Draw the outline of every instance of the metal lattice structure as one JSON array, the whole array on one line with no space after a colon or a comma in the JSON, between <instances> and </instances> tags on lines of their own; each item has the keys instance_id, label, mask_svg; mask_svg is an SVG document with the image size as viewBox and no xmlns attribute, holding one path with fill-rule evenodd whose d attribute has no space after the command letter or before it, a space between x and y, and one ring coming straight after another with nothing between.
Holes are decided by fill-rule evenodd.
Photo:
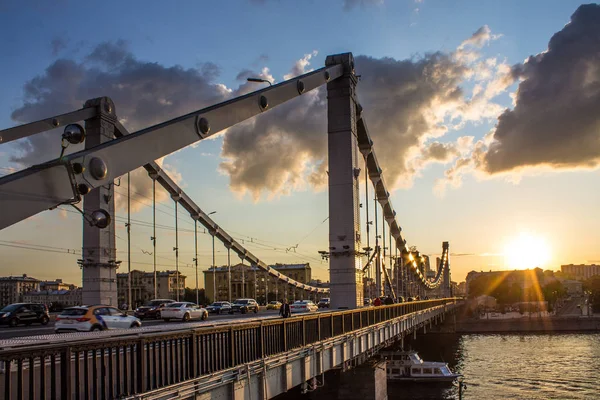
<instances>
[{"instance_id":1,"label":"metal lattice structure","mask_svg":"<svg viewBox=\"0 0 600 400\"><path fill-rule=\"evenodd\" d=\"M88 132L93 131L95 136L89 135L83 150L0 178L0 230L38 213L65 204L75 204L85 198L84 216L91 226L84 229L84 249L95 249L95 257L83 262L83 266L110 273L93 277L88 280L103 282L117 266L114 259L114 224L109 224L114 210L101 199L112 197L111 186L115 179L143 165L152 178L168 191L175 202L183 207L193 219L208 229L209 233L237 255L282 282L311 293L326 294L331 290L298 282L271 268L216 224L154 161L164 156L188 146L322 86L327 85L329 104L330 239L331 283L341 298L349 298L333 305L353 308L362 304L362 258L365 254L361 252L357 162L359 152L364 158L368 175L374 187L377 200L383 211L383 217L398 250L402 252L407 249L382 173L356 92L357 79L352 54L328 56L325 67L269 87L173 119L129 134L118 120L114 103L107 97L90 100L80 110L0 131L0 143L5 143L66 125L63 139L76 144L85 140L86 132L76 122L85 121ZM441 262L434 280L428 280L419 268L417 259L407 263L413 279L428 290L449 283L448 243L444 242ZM109 227L103 235L88 230ZM383 273L391 288L391 279L384 268ZM110 290L99 284L94 291ZM97 139L102 135L116 138L108 140Z\"/></svg>"}]
</instances>

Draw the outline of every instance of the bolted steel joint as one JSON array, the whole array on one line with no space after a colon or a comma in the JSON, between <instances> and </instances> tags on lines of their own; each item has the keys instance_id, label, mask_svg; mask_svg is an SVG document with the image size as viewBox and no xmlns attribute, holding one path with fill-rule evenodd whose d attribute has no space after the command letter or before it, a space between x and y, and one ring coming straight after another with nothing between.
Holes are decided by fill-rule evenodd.
<instances>
[{"instance_id":1,"label":"bolted steel joint","mask_svg":"<svg viewBox=\"0 0 600 400\"><path fill-rule=\"evenodd\" d=\"M197 116L196 121L196 130L198 135L203 138L207 136L209 134L210 130L210 125L209 121L205 118L200 116Z\"/></svg>"},{"instance_id":2,"label":"bolted steel joint","mask_svg":"<svg viewBox=\"0 0 600 400\"><path fill-rule=\"evenodd\" d=\"M104 229L105 228L109 225L111 221L111 217L109 213L105 210L101 209L99 209L93 212L92 212L91 216L90 225L94 226L100 229Z\"/></svg>"},{"instance_id":3,"label":"bolted steel joint","mask_svg":"<svg viewBox=\"0 0 600 400\"><path fill-rule=\"evenodd\" d=\"M263 95L261 95L259 99L259 105L262 111L266 110L267 109L269 105L268 103L268 99Z\"/></svg>"},{"instance_id":4,"label":"bolted steel joint","mask_svg":"<svg viewBox=\"0 0 600 400\"><path fill-rule=\"evenodd\" d=\"M67 141L71 144L77 144L82 143L85 139L85 129L81 125L77 124L70 124L66 126L62 135L62 138Z\"/></svg>"},{"instance_id":5,"label":"bolted steel joint","mask_svg":"<svg viewBox=\"0 0 600 400\"><path fill-rule=\"evenodd\" d=\"M88 186L88 185L82 183L77 185L77 189L78 193L82 195L87 195L85 194L89 193L90 189Z\"/></svg>"},{"instance_id":6,"label":"bolted steel joint","mask_svg":"<svg viewBox=\"0 0 600 400\"><path fill-rule=\"evenodd\" d=\"M89 170L92 177L97 180L103 180L107 175L108 170L106 164L101 158L93 157L90 161L89 166Z\"/></svg>"}]
</instances>

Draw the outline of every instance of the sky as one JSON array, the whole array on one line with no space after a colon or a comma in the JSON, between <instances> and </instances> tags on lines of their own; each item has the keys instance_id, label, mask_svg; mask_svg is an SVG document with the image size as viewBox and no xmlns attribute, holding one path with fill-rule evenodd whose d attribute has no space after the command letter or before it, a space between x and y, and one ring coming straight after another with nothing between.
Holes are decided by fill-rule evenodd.
<instances>
[{"instance_id":1,"label":"sky","mask_svg":"<svg viewBox=\"0 0 600 400\"><path fill-rule=\"evenodd\" d=\"M461 282L470 270L510 269L538 265L545 269L559 269L561 264L600 262L598 246L600 130L600 6L572 1L534 1L334 0L328 1L242 0L234 1L180 1L169 7L156 1L103 2L101 6L71 1L0 2L0 80L0 130L77 109L88 99L110 95L122 122L131 132L263 87L245 80L252 76L278 82L323 66L327 55L352 51L360 79L357 90L406 243L435 258L445 240L450 242L452 279ZM317 252L328 248L327 152L326 93L320 89L158 161L206 213L215 211L214 220L266 263L310 263L315 277L328 280L328 265ZM81 250L81 216L72 208L63 207L37 215L0 231L0 275L26 274L41 279L59 278L79 285L82 279L76 261ZM145 171L132 172L132 269L152 270L151 183ZM52 132L0 146L0 176L59 156L61 131ZM175 269L174 204L162 190L158 190L157 224L158 270ZM180 212L180 268L188 277L187 286L194 287L194 222ZM118 258L123 261L120 271L127 270L126 200L127 178L116 188L117 206L116 225ZM212 259L210 235L199 229L199 269L207 269ZM217 242L215 257L218 265L226 263L226 250ZM369 197L372 214L373 193Z\"/></svg>"}]
</instances>

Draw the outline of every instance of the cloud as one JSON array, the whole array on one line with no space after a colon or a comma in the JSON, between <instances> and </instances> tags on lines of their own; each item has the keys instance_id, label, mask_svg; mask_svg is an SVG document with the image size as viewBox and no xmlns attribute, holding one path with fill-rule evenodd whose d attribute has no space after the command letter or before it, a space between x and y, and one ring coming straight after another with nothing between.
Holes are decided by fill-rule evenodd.
<instances>
[{"instance_id":1,"label":"cloud","mask_svg":"<svg viewBox=\"0 0 600 400\"><path fill-rule=\"evenodd\" d=\"M477 31L473 33L471 37L462 42L458 49L458 50L462 50L468 47L472 47L481 48L491 40L495 40L503 36L499 34L492 34L490 29L487 25L483 25L485 26L480 27Z\"/></svg>"},{"instance_id":2,"label":"cloud","mask_svg":"<svg viewBox=\"0 0 600 400\"><path fill-rule=\"evenodd\" d=\"M376 5L374 6L379 6L384 4L384 0L344 0L344 9L345 11L349 11L358 6L364 7L371 6Z\"/></svg>"},{"instance_id":3,"label":"cloud","mask_svg":"<svg viewBox=\"0 0 600 400\"><path fill-rule=\"evenodd\" d=\"M501 109L490 100L504 88L496 82L501 70L512 77L512 70L494 59L483 60L474 47L469 49L430 53L404 60L359 56L355 58L357 71L362 77L358 87L358 94L375 143L375 148L391 189L411 186L414 178L431 163L447 163L458 157L464 157L464 147L472 145L472 138L460 138L464 142L446 143L441 139L447 132L458 129L468 122L477 122L497 115ZM77 109L88 99L104 95L110 96L116 104L116 111L122 122L132 131L256 90L259 85L245 81L249 77L259 77L274 82L275 78L267 66L258 71L244 68L235 78L240 82L236 88L229 88L218 82L219 68L209 61L188 69L176 65L169 67L156 63L139 60L129 51L124 41L100 43L79 61L62 58L55 61L40 75L24 84L24 103L12 113L13 120L24 123ZM219 171L229 177L231 190L241 196L248 194L257 201L264 195L270 197L288 194L293 190L323 189L327 182L327 108L326 89L322 87L245 122L230 128L224 133ZM60 131L54 131L17 142L12 160L22 165L30 165L58 156L60 149ZM282 78L289 78L310 71L316 51L312 51L297 60ZM136 192L149 196L152 183L141 170L132 173ZM460 86L468 80L475 80L480 87L479 92L468 98ZM484 35L493 36L487 27Z\"/></svg>"},{"instance_id":4,"label":"cloud","mask_svg":"<svg viewBox=\"0 0 600 400\"><path fill-rule=\"evenodd\" d=\"M600 70L600 5L591 4L580 6L571 17L571 21L550 38L547 50L529 58L523 63L507 68L503 66L503 72L488 88L491 92L520 80L514 99L514 108L504 110L499 116L494 130L483 140L476 143L468 161L460 161L446 172L446 178L455 184L460 184L460 175L470 172L485 177L500 175L516 180L524 174L538 171L567 170L582 168L597 168L600 164Z\"/></svg>"},{"instance_id":5,"label":"cloud","mask_svg":"<svg viewBox=\"0 0 600 400\"><path fill-rule=\"evenodd\" d=\"M25 123L81 108L86 100L101 96L110 96L115 103L117 115L131 132L228 99L233 92L215 81L219 73L218 67L211 63L204 63L193 69L186 69L180 66L167 67L154 63L137 60L128 49L124 41L114 43L102 43L97 46L79 62L63 58L56 60L40 75L25 83L23 90L24 104L14 110L11 116L15 122ZM15 142L11 161L25 167L59 157L61 129L48 132ZM145 196L151 196L151 182L145 170L139 169L132 172L132 190L141 195L140 200ZM164 168L170 171L176 178L181 179L173 168L165 163ZM69 152L80 150L82 145L69 147ZM117 206L123 209L123 202L118 199ZM136 210L139 203L134 200ZM159 195L161 201L167 198Z\"/></svg>"},{"instance_id":6,"label":"cloud","mask_svg":"<svg viewBox=\"0 0 600 400\"><path fill-rule=\"evenodd\" d=\"M311 58L318 55L318 51L315 50L311 53L305 55L295 63L291 70L288 74L284 75L285 80L291 79L299 75L312 71L312 69L307 69L307 65L309 67Z\"/></svg>"},{"instance_id":7,"label":"cloud","mask_svg":"<svg viewBox=\"0 0 600 400\"><path fill-rule=\"evenodd\" d=\"M51 40L52 56L54 57L58 55L61 51L67 47L67 45L66 41L62 38L57 37Z\"/></svg>"},{"instance_id":8,"label":"cloud","mask_svg":"<svg viewBox=\"0 0 600 400\"><path fill-rule=\"evenodd\" d=\"M475 99L466 99L460 84L475 76L474 67L456 54L436 52L405 60L355 56L356 70L362 76L358 86L358 95L373 137L377 154L391 188L409 187L418 172L431 163L448 163L469 150L473 141L473 137L462 137L455 143L430 142L465 123L495 117L502 109L490 101L497 93L487 96L483 94ZM308 188L322 189L327 182L327 124L326 91L321 88L237 126L230 128L224 138L220 170L230 177L230 188L240 195L249 194L258 201L264 193L270 197ZM294 64L285 79L309 71L312 53L304 56ZM485 62L477 68L488 68L493 72L480 78L484 89L495 78L498 66L495 62Z\"/></svg>"}]
</instances>

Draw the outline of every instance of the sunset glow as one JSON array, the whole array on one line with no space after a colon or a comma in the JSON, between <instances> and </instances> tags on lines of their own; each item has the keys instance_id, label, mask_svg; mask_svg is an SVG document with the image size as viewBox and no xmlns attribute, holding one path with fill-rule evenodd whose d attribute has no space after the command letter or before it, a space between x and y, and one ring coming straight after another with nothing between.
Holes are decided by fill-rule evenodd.
<instances>
[{"instance_id":1,"label":"sunset glow","mask_svg":"<svg viewBox=\"0 0 600 400\"><path fill-rule=\"evenodd\" d=\"M521 233L518 237L509 242L505 248L504 255L506 269L526 269L539 267L541 268L550 261L550 249L545 240L539 237L524 233Z\"/></svg>"}]
</instances>

